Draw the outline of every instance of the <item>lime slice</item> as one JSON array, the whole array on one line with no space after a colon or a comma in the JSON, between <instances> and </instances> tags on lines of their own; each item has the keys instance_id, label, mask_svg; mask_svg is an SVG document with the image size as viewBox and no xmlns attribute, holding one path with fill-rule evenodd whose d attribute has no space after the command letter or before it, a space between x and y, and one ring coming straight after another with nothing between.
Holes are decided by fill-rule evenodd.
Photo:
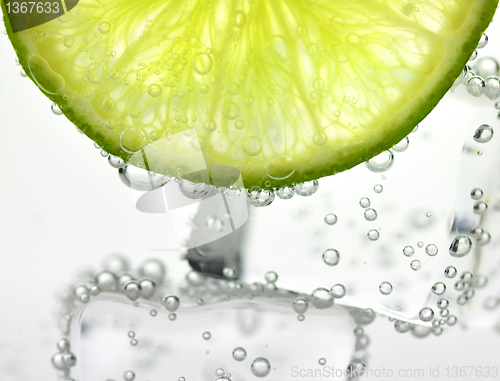
<instances>
[{"instance_id":1,"label":"lime slice","mask_svg":"<svg viewBox=\"0 0 500 381\"><path fill-rule=\"evenodd\" d=\"M476 47L497 6L497 0L288 0L187 0L137 1L112 0L105 2L82 0L70 12L37 27L14 33L6 20L7 31L26 73L72 122L106 151L132 163L171 176L187 176L200 167L191 163L200 154L207 167L222 166L235 167L241 172L245 187L273 188L314 179L343 171L369 159L399 142L428 114L457 78Z\"/></svg>"}]
</instances>

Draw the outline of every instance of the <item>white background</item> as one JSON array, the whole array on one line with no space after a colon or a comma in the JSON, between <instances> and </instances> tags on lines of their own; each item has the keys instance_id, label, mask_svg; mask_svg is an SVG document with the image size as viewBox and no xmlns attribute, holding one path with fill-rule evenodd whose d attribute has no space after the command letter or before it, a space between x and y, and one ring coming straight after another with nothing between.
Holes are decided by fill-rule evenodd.
<instances>
[{"instance_id":1,"label":"white background","mask_svg":"<svg viewBox=\"0 0 500 381\"><path fill-rule=\"evenodd\" d=\"M3 32L0 36L0 294L0 381L38 380L42 381L56 380L56 374L50 363L50 357L55 351L55 343L60 336L55 326L54 309L54 294L57 286L70 281L75 270L88 265L96 267L104 255L110 252L121 252L138 262L152 254L148 249L174 247L168 224L162 216L142 215L134 210L129 191L118 179L117 171L109 166L90 140L76 131L75 127L62 116L55 116L50 109L51 104L29 79L20 76L20 67L16 65L14 51ZM425 369L427 379L429 366L441 366L440 379L455 379L446 377L445 366L500 366L498 351L500 336L497 332L455 329L449 330L440 337L431 337L421 340L406 334L397 334L390 323L381 317L365 330L371 337L370 366L375 369ZM500 28L489 31L490 45L484 52L500 58L499 47ZM156 254L171 266L180 266L177 253Z\"/></svg>"}]
</instances>

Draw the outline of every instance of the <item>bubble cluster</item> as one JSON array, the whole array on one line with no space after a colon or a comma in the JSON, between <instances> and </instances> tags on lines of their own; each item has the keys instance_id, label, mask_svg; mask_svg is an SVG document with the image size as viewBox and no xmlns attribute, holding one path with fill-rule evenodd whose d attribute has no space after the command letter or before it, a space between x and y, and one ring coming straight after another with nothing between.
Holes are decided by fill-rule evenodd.
<instances>
[{"instance_id":1,"label":"bubble cluster","mask_svg":"<svg viewBox=\"0 0 500 381\"><path fill-rule=\"evenodd\" d=\"M59 370L66 371L70 368L76 365L77 359L75 355L70 351L70 342L66 339L62 339L57 342L57 346L58 352L53 355L51 359L52 364L55 369Z\"/></svg>"}]
</instances>

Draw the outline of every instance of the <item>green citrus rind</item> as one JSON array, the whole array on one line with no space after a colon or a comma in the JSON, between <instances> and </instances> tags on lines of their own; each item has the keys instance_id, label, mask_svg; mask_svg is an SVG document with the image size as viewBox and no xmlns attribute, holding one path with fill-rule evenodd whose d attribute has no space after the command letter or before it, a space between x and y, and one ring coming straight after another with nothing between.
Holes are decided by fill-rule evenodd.
<instances>
[{"instance_id":1,"label":"green citrus rind","mask_svg":"<svg viewBox=\"0 0 500 381\"><path fill-rule=\"evenodd\" d=\"M255 121L256 126L246 127L236 132L232 131L236 118L223 116L235 110L227 109L234 104L238 106L238 116L243 108L243 100L236 95L231 95L231 85L237 82L236 75L241 75L244 54L231 60L237 51L236 47L228 53L225 43L217 36L211 37L214 58L212 71L206 74L222 82L213 85L210 96L195 95L183 104L177 95L166 95L168 88L163 88L162 98L169 107L175 102L178 107L187 109L185 116L200 115L196 121L192 117L184 126L165 117L161 121L174 126L169 130L161 130L160 116L148 125L143 121L138 124L129 115L129 104L122 109L117 120L122 120L125 127L109 129L106 125L101 107L107 95L102 95L116 90L116 85L107 78L100 83L94 84L81 68L89 68L93 61L88 60L75 71L75 79L70 75L65 65L71 65L71 60L67 63L63 62L66 52L57 47L52 54L51 47L44 39L50 42L53 35L60 39L66 35L59 29L68 27L58 19L26 31L12 33L7 17L4 17L6 29L24 70L46 96L61 107L62 111L77 127L106 151L138 166L145 165L150 170L168 175L189 177L189 173L200 169L200 151L207 167L216 166L233 166L240 171L246 188L256 187L269 189L307 181L334 174L351 168L390 148L410 133L413 129L439 102L460 74L490 22L497 7L497 1L485 0L475 0L468 3L459 18L459 27L451 34L439 37L439 44L428 49L443 48L442 57L429 59L419 73L413 92L411 87L401 87L404 91L396 92L396 99L379 115L366 117L366 125L361 122L358 130L350 130L346 123L337 126L331 110L325 108L325 102L300 96L304 80L301 75L286 74L290 67L298 73L305 70L301 64L286 62L290 50L292 58L300 57L295 45L289 48L287 40L274 39L267 42L262 36L262 54L258 56L258 68L248 72L250 77L259 71L264 74L249 85L241 83L241 88L253 89L255 97L260 103L258 112L244 111L246 126ZM239 32L243 29L240 25L235 35L240 39L234 46L248 47L252 38L255 42L259 37L259 24L272 24L281 16L256 16L255 9L272 10L270 5L254 0L252 12L247 11L246 27L253 28L251 32ZM144 137L142 133L159 132L159 141L189 128L197 132L202 147L186 148L186 141L178 145L163 145L151 141L150 135ZM291 89L299 89L296 96L292 90L292 101L278 94L274 105L264 105L272 91L266 88L276 85L274 93L279 86L278 76ZM415 34L421 33L431 42L434 32L424 30L421 26L405 25L405 17L396 15L395 36L403 29ZM215 34L217 24L208 16L195 21L196 14L189 22L198 42L206 40L206 32L199 32L198 24L213 26L211 33ZM330 55L314 67L319 73L325 73L325 82L334 68L342 68L347 62L329 64ZM205 80L187 70L177 76L178 82L186 86L197 85ZM309 22L310 35L323 33L318 41L326 46L330 41L325 36L335 39L340 38L330 30L325 31ZM301 4L305 19L315 12L315 7L326 6L323 1L302 0L296 2ZM126 152L119 141L126 126L130 135L130 147L141 147L146 140L145 149L134 154L135 148ZM215 140L213 131L209 132L203 127L203 121L208 115L218 122L215 132L224 138ZM261 151L254 155L246 154L245 145L249 142L261 141ZM180 3L171 0L160 2L153 2L171 9L180 9ZM194 49L185 53L188 69L199 52ZM78 11L86 12L87 2L81 1L72 12L74 18L78 17ZM97 17L85 24L85 30L95 30L100 21ZM313 122L307 126L289 124L292 118ZM337 95L333 85L328 90L332 99L331 104L341 107L334 99ZM193 10L198 10L198 5L212 2L186 1ZM276 115L283 118L288 127L283 127L284 133L279 136L280 124ZM315 110L323 110L330 123L322 124L323 115L315 114ZM107 74L114 68L103 63L113 61L108 55L109 61L100 61ZM132 49L128 47L122 50L122 56L127 58L128 50L138 49L135 41ZM326 142L317 142L318 131L326 136ZM385 35L389 34L386 20L378 21L384 27ZM224 1L219 0L214 6L229 8ZM133 88L143 92L148 86L139 84ZM379 101L368 97L367 108ZM356 51L342 45L340 53ZM342 2L342 12L349 12L347 2ZM221 15L240 15L234 9ZM73 53L74 61L82 59L81 53ZM286 5L272 5L293 13ZM231 22L218 14L218 22ZM361 81L370 76L362 72L359 76ZM288 146L284 143L291 135L293 143ZM340 95L345 99L348 86L339 88L346 92ZM156 35L143 34L155 42ZM386 70L379 61L376 70ZM91 97L84 91L88 88L93 88ZM352 101L347 110L357 110ZM171 30L178 29L177 25L171 22ZM346 81L353 80L353 76L339 79ZM228 57L225 69L222 64L226 58L225 53ZM41 38L44 30L50 36ZM84 24L75 23L74 29ZM64 91L59 92L59 86L64 86ZM203 113L194 113L204 107ZM363 28L359 26L346 25L353 28ZM2 3L2 11L6 14L5 7ZM336 118L340 122L344 114ZM283 25L287 25L288 21L282 20ZM318 115L316 124L313 115ZM334 43L333 50L340 45ZM403 43L399 51L405 50ZM279 52L285 53L280 59ZM126 3L115 2L121 6ZM259 139L251 141L256 135ZM170 31L166 28L167 38ZM120 40L118 34L114 40ZM163 48L157 48L163 54ZM387 1L380 0L381 5ZM134 97L128 94L129 100ZM264 126L265 120L270 122ZM212 106L216 111L210 111ZM270 54L270 47L274 49ZM371 30L372 35L377 34ZM151 28L155 25L152 21Z\"/></svg>"}]
</instances>

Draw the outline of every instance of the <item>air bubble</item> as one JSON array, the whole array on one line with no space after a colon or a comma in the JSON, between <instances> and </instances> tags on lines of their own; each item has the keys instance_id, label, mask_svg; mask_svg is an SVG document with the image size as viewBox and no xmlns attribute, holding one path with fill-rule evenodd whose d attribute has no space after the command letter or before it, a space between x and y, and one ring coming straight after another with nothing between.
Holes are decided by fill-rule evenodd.
<instances>
[{"instance_id":1,"label":"air bubble","mask_svg":"<svg viewBox=\"0 0 500 381\"><path fill-rule=\"evenodd\" d=\"M452 326L456 324L457 320L456 316L452 315L450 315L447 319L447 324L450 326Z\"/></svg>"},{"instance_id":2,"label":"air bubble","mask_svg":"<svg viewBox=\"0 0 500 381\"><path fill-rule=\"evenodd\" d=\"M246 357L246 353L245 349L241 347L238 347L234 349L232 353L233 359L237 361L243 361Z\"/></svg>"},{"instance_id":3,"label":"air bubble","mask_svg":"<svg viewBox=\"0 0 500 381\"><path fill-rule=\"evenodd\" d=\"M399 320L396 320L394 326L396 331L400 333L405 333L409 331L411 327L411 324L407 322Z\"/></svg>"},{"instance_id":4,"label":"air bubble","mask_svg":"<svg viewBox=\"0 0 500 381\"><path fill-rule=\"evenodd\" d=\"M488 205L486 202L482 201L477 201L474 205L473 207L473 211L475 214L482 215L486 213L488 209Z\"/></svg>"},{"instance_id":5,"label":"air bubble","mask_svg":"<svg viewBox=\"0 0 500 381\"><path fill-rule=\"evenodd\" d=\"M472 248L472 242L470 238L466 235L460 235L456 237L455 237L452 242L450 246L449 251L450 255L458 258L463 257L470 253L470 252Z\"/></svg>"},{"instance_id":6,"label":"air bubble","mask_svg":"<svg viewBox=\"0 0 500 381\"><path fill-rule=\"evenodd\" d=\"M180 305L180 301L178 297L174 295L170 295L162 299L162 303L167 310L171 312L172 312L176 311L179 307Z\"/></svg>"},{"instance_id":7,"label":"air bubble","mask_svg":"<svg viewBox=\"0 0 500 381\"><path fill-rule=\"evenodd\" d=\"M340 259L340 254L337 250L330 248L325 251L322 256L324 263L328 265L329 266L335 266L339 263Z\"/></svg>"},{"instance_id":8,"label":"air bubble","mask_svg":"<svg viewBox=\"0 0 500 381\"><path fill-rule=\"evenodd\" d=\"M442 282L436 282L431 288L433 293L437 295L443 295L446 290L446 285Z\"/></svg>"},{"instance_id":9,"label":"air bubble","mask_svg":"<svg viewBox=\"0 0 500 381\"><path fill-rule=\"evenodd\" d=\"M420 270L421 266L421 264L420 260L413 260L410 264L411 269L415 271L416 271Z\"/></svg>"},{"instance_id":10,"label":"air bubble","mask_svg":"<svg viewBox=\"0 0 500 381\"><path fill-rule=\"evenodd\" d=\"M359 204L362 208L368 208L371 204L370 200L368 199L370 198L364 197L360 199Z\"/></svg>"},{"instance_id":11,"label":"air bubble","mask_svg":"<svg viewBox=\"0 0 500 381\"><path fill-rule=\"evenodd\" d=\"M486 124L483 124L477 128L473 136L474 140L477 142L481 143L485 143L489 142L492 138L494 134L492 127Z\"/></svg>"},{"instance_id":12,"label":"air bubble","mask_svg":"<svg viewBox=\"0 0 500 381\"><path fill-rule=\"evenodd\" d=\"M483 235L484 231L482 227L478 226L474 226L470 231L473 238L480 239Z\"/></svg>"},{"instance_id":13,"label":"air bubble","mask_svg":"<svg viewBox=\"0 0 500 381\"><path fill-rule=\"evenodd\" d=\"M336 215L332 213L330 213L325 216L324 220L327 225L332 225L336 224L338 219Z\"/></svg>"},{"instance_id":14,"label":"air bubble","mask_svg":"<svg viewBox=\"0 0 500 381\"><path fill-rule=\"evenodd\" d=\"M444 271L444 273L445 277L450 278L454 278L457 274L457 269L453 266L448 266Z\"/></svg>"},{"instance_id":15,"label":"air bubble","mask_svg":"<svg viewBox=\"0 0 500 381\"><path fill-rule=\"evenodd\" d=\"M208 119L204 121L203 125L204 129L208 132L214 132L217 127L217 125L215 121L211 119Z\"/></svg>"},{"instance_id":16,"label":"air bubble","mask_svg":"<svg viewBox=\"0 0 500 381\"><path fill-rule=\"evenodd\" d=\"M246 16L244 12L240 11L236 11L232 19L232 22L235 27L239 28L243 27L246 22Z\"/></svg>"},{"instance_id":17,"label":"air bubble","mask_svg":"<svg viewBox=\"0 0 500 381\"><path fill-rule=\"evenodd\" d=\"M52 112L56 115L62 115L63 113L59 107L56 103L52 103L51 108Z\"/></svg>"},{"instance_id":18,"label":"air bubble","mask_svg":"<svg viewBox=\"0 0 500 381\"><path fill-rule=\"evenodd\" d=\"M190 181L182 179L179 183L179 189L183 195L191 199L200 199L204 197L211 191L212 187L210 184L200 183L194 183Z\"/></svg>"},{"instance_id":19,"label":"air bubble","mask_svg":"<svg viewBox=\"0 0 500 381\"><path fill-rule=\"evenodd\" d=\"M488 41L488 36L484 33L483 33L477 46L477 49L481 49L483 48L487 45Z\"/></svg>"},{"instance_id":20,"label":"air bubble","mask_svg":"<svg viewBox=\"0 0 500 381\"><path fill-rule=\"evenodd\" d=\"M368 221L375 221L377 218L377 213L374 209L370 208L369 208L365 210L364 214L364 218Z\"/></svg>"},{"instance_id":21,"label":"air bubble","mask_svg":"<svg viewBox=\"0 0 500 381\"><path fill-rule=\"evenodd\" d=\"M282 180L290 177L295 172L296 166L295 160L291 156L287 155L280 155L275 157L269 161L265 164L264 169L266 173L270 178L278 180Z\"/></svg>"},{"instance_id":22,"label":"air bubble","mask_svg":"<svg viewBox=\"0 0 500 381\"><path fill-rule=\"evenodd\" d=\"M500 298L495 296L492 296L487 298L484 305L485 309L489 310L493 310L497 308L500 304Z\"/></svg>"},{"instance_id":23,"label":"air bubble","mask_svg":"<svg viewBox=\"0 0 500 381\"><path fill-rule=\"evenodd\" d=\"M478 97L483 94L485 86L485 82L484 82L483 78L482 78L478 76L474 76L468 80L466 87L468 92L475 97Z\"/></svg>"},{"instance_id":24,"label":"air bubble","mask_svg":"<svg viewBox=\"0 0 500 381\"><path fill-rule=\"evenodd\" d=\"M244 143L243 148L246 154L250 156L254 156L258 155L261 151L262 149L262 144L261 140L257 137L255 136L251 136L246 139Z\"/></svg>"},{"instance_id":25,"label":"air bubble","mask_svg":"<svg viewBox=\"0 0 500 381\"><path fill-rule=\"evenodd\" d=\"M263 377L267 376L270 372L271 368L271 366L268 360L264 358L260 357L259 357L254 360L253 361L251 365L251 370L254 375L258 377Z\"/></svg>"},{"instance_id":26,"label":"air bubble","mask_svg":"<svg viewBox=\"0 0 500 381\"><path fill-rule=\"evenodd\" d=\"M299 314L302 314L306 312L308 308L308 300L304 297L299 297L295 299L292 306L294 311Z\"/></svg>"},{"instance_id":27,"label":"air bubble","mask_svg":"<svg viewBox=\"0 0 500 381\"><path fill-rule=\"evenodd\" d=\"M129 300L134 301L138 299L141 295L141 287L139 282L135 281L130 281L125 285L124 290L125 296L127 296Z\"/></svg>"},{"instance_id":28,"label":"air bubble","mask_svg":"<svg viewBox=\"0 0 500 381\"><path fill-rule=\"evenodd\" d=\"M377 173L384 172L388 170L393 166L394 162L394 154L390 151L385 151L380 154L374 157L365 163L367 168L371 171Z\"/></svg>"},{"instance_id":29,"label":"air bubble","mask_svg":"<svg viewBox=\"0 0 500 381\"><path fill-rule=\"evenodd\" d=\"M405 137L402 140L390 149L396 152L402 152L406 151L409 145L409 137Z\"/></svg>"},{"instance_id":30,"label":"air bubble","mask_svg":"<svg viewBox=\"0 0 500 381\"><path fill-rule=\"evenodd\" d=\"M295 194L295 187L293 186L287 186L289 187L284 187L278 188L275 192L277 196L281 199L288 199L292 198Z\"/></svg>"},{"instance_id":31,"label":"air bubble","mask_svg":"<svg viewBox=\"0 0 500 381\"><path fill-rule=\"evenodd\" d=\"M131 371L127 371L125 372L123 377L125 381L133 381L135 378L135 373Z\"/></svg>"},{"instance_id":32,"label":"air bubble","mask_svg":"<svg viewBox=\"0 0 500 381\"><path fill-rule=\"evenodd\" d=\"M161 95L162 91L161 86L155 83L152 83L148 88L148 92L151 97L157 97Z\"/></svg>"},{"instance_id":33,"label":"air bubble","mask_svg":"<svg viewBox=\"0 0 500 381\"><path fill-rule=\"evenodd\" d=\"M74 44L74 38L71 36L66 36L64 37L63 38L63 45L67 48L69 48L73 46Z\"/></svg>"},{"instance_id":34,"label":"air bubble","mask_svg":"<svg viewBox=\"0 0 500 381\"><path fill-rule=\"evenodd\" d=\"M198 53L193 57L192 64L193 68L198 74L203 75L204 75L210 72L213 66L213 61L211 57L207 54L203 53Z\"/></svg>"},{"instance_id":35,"label":"air bubble","mask_svg":"<svg viewBox=\"0 0 500 381\"><path fill-rule=\"evenodd\" d=\"M500 78L496 76L490 76L485 79L485 84L484 93L489 99L493 100L499 97L500 95Z\"/></svg>"},{"instance_id":36,"label":"air bubble","mask_svg":"<svg viewBox=\"0 0 500 381\"><path fill-rule=\"evenodd\" d=\"M124 165L121 167L119 167L119 176L123 183L127 186L133 189L143 191L147 191L157 189L165 185L170 181L170 177L157 174L152 176L150 172L130 165ZM117 165L121 165L119 159L118 160L108 161L112 166Z\"/></svg>"},{"instance_id":37,"label":"air bubble","mask_svg":"<svg viewBox=\"0 0 500 381\"><path fill-rule=\"evenodd\" d=\"M313 292L311 296L311 301L314 306L318 309L324 309L332 306L334 302L333 297L333 296L327 289L323 288L318 288L313 291Z\"/></svg>"},{"instance_id":38,"label":"air bubble","mask_svg":"<svg viewBox=\"0 0 500 381\"><path fill-rule=\"evenodd\" d=\"M403 254L408 257L411 257L415 252L414 248L411 246L405 246L403 249Z\"/></svg>"},{"instance_id":39,"label":"air bubble","mask_svg":"<svg viewBox=\"0 0 500 381\"><path fill-rule=\"evenodd\" d=\"M261 207L270 205L274 200L275 198L275 194L272 190L268 190L260 189L261 190L248 191L247 195L247 199L250 204L257 207Z\"/></svg>"},{"instance_id":40,"label":"air bubble","mask_svg":"<svg viewBox=\"0 0 500 381\"><path fill-rule=\"evenodd\" d=\"M240 110L238 105L234 102L227 102L222 108L222 112L224 116L228 119L233 120L237 119L240 114Z\"/></svg>"},{"instance_id":41,"label":"air bubble","mask_svg":"<svg viewBox=\"0 0 500 381\"><path fill-rule=\"evenodd\" d=\"M375 241L379 239L380 235L379 231L375 229L372 229L368 231L367 236L371 241Z\"/></svg>"},{"instance_id":42,"label":"air bubble","mask_svg":"<svg viewBox=\"0 0 500 381\"><path fill-rule=\"evenodd\" d=\"M105 34L109 33L109 32L111 28L110 24L107 22L103 22L99 24L98 28L100 32L100 33Z\"/></svg>"},{"instance_id":43,"label":"air bubble","mask_svg":"<svg viewBox=\"0 0 500 381\"><path fill-rule=\"evenodd\" d=\"M319 182L317 180L313 180L311 181L307 181L302 183L296 184L295 189L295 193L301 196L310 196L314 194L318 190L319 186Z\"/></svg>"},{"instance_id":44,"label":"air bubble","mask_svg":"<svg viewBox=\"0 0 500 381\"><path fill-rule=\"evenodd\" d=\"M274 283L276 282L278 278L278 274L276 272L272 271L268 271L265 275L265 279L267 283Z\"/></svg>"},{"instance_id":45,"label":"air bubble","mask_svg":"<svg viewBox=\"0 0 500 381\"><path fill-rule=\"evenodd\" d=\"M108 98L103 101L103 107L106 111L110 112L114 111L114 110L116 106L116 102L111 98Z\"/></svg>"},{"instance_id":46,"label":"air bubble","mask_svg":"<svg viewBox=\"0 0 500 381\"><path fill-rule=\"evenodd\" d=\"M428 322L432 320L434 316L434 311L429 307L425 307L420 310L419 315L420 320L425 321L423 322Z\"/></svg>"},{"instance_id":47,"label":"air bubble","mask_svg":"<svg viewBox=\"0 0 500 381\"><path fill-rule=\"evenodd\" d=\"M313 140L316 145L324 145L327 141L327 135L323 132L318 132L313 136Z\"/></svg>"},{"instance_id":48,"label":"air bubble","mask_svg":"<svg viewBox=\"0 0 500 381\"><path fill-rule=\"evenodd\" d=\"M104 76L105 72L103 67L99 64L95 63L92 63L86 67L86 76L89 82L90 82L94 84L99 84L104 78Z\"/></svg>"},{"instance_id":49,"label":"air bubble","mask_svg":"<svg viewBox=\"0 0 500 381\"><path fill-rule=\"evenodd\" d=\"M119 143L122 149L126 152L132 154L136 153L141 152L144 148L150 141L148 136L144 129L137 127L131 127L124 130L120 135Z\"/></svg>"},{"instance_id":50,"label":"air bubble","mask_svg":"<svg viewBox=\"0 0 500 381\"><path fill-rule=\"evenodd\" d=\"M204 340L208 340L211 339L211 333L207 331L205 331L204 333L203 331L202 337Z\"/></svg>"},{"instance_id":51,"label":"air bubble","mask_svg":"<svg viewBox=\"0 0 500 381\"><path fill-rule=\"evenodd\" d=\"M380 184L376 184L373 189L375 193L382 193L383 189L383 186Z\"/></svg>"},{"instance_id":52,"label":"air bubble","mask_svg":"<svg viewBox=\"0 0 500 381\"><path fill-rule=\"evenodd\" d=\"M341 284L334 284L336 285L332 286L330 291L334 298L338 298L339 299L344 297L346 293L346 291L345 287Z\"/></svg>"},{"instance_id":53,"label":"air bubble","mask_svg":"<svg viewBox=\"0 0 500 381\"><path fill-rule=\"evenodd\" d=\"M318 360L318 363L321 365L325 365L327 361L325 360L327 359L321 358Z\"/></svg>"},{"instance_id":54,"label":"air bubble","mask_svg":"<svg viewBox=\"0 0 500 381\"><path fill-rule=\"evenodd\" d=\"M483 196L483 192L482 190L478 188L473 188L471 192L471 198L474 200L480 200Z\"/></svg>"},{"instance_id":55,"label":"air bubble","mask_svg":"<svg viewBox=\"0 0 500 381\"><path fill-rule=\"evenodd\" d=\"M229 267L224 267L222 272L224 277L229 278L234 278L236 274L236 271L233 269Z\"/></svg>"},{"instance_id":56,"label":"air bubble","mask_svg":"<svg viewBox=\"0 0 500 381\"><path fill-rule=\"evenodd\" d=\"M438 251L438 250L437 246L433 244L428 244L430 245L427 245L425 250L426 252L429 256L433 256L437 255Z\"/></svg>"},{"instance_id":57,"label":"air bubble","mask_svg":"<svg viewBox=\"0 0 500 381\"><path fill-rule=\"evenodd\" d=\"M388 295L392 292L393 288L392 284L388 282L384 281L386 282L382 282L379 287L380 292L384 295Z\"/></svg>"}]
</instances>

